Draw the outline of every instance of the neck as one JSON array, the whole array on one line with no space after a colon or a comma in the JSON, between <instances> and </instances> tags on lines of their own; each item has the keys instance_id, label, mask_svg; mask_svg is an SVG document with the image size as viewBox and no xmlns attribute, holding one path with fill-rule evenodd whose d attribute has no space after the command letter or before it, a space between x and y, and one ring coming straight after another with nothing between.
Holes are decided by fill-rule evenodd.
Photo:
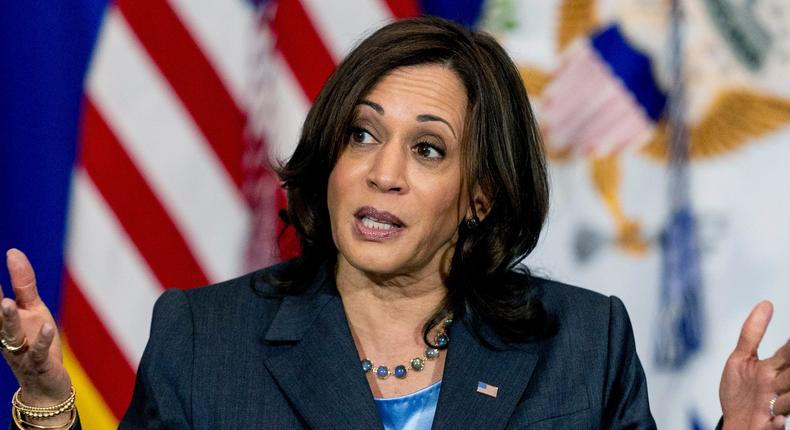
<instances>
[{"instance_id":1,"label":"neck","mask_svg":"<svg viewBox=\"0 0 790 430\"><path fill-rule=\"evenodd\" d=\"M448 293L438 273L416 277L412 276L384 277L367 274L353 267L341 256L338 260L336 275L337 288L342 298L348 321L357 340L362 343L363 347L377 350L400 349L409 345L416 347L424 345L422 332L424 325L439 307Z\"/></svg>"},{"instance_id":2,"label":"neck","mask_svg":"<svg viewBox=\"0 0 790 430\"><path fill-rule=\"evenodd\" d=\"M338 259L336 274L336 284L342 300L349 325L360 359L370 359L375 366L384 365L393 369L397 365L409 366L409 361L415 357L425 356L426 345L423 339L423 327L438 308L448 293L438 272L432 275L416 276L380 276L367 274L353 267L341 255ZM426 363L425 370L418 372L409 370L409 376L401 381L393 376L383 381L377 378L374 371L365 375L375 397L393 397L413 392L440 380L443 372L445 356L441 354L437 359ZM439 330L433 330L430 336L434 336Z\"/></svg>"}]
</instances>

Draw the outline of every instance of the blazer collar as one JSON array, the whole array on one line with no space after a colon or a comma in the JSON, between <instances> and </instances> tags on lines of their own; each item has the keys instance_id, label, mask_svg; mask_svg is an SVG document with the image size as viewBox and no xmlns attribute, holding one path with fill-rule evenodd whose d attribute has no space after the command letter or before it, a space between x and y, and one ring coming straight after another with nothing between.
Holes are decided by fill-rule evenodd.
<instances>
[{"instance_id":1,"label":"blazer collar","mask_svg":"<svg viewBox=\"0 0 790 430\"><path fill-rule=\"evenodd\" d=\"M382 428L373 397L363 373L341 301L336 289L331 271L324 268L316 277L313 287L306 294L285 297L264 338L271 344L288 343L281 354L273 354L264 364L292 403L311 428ZM538 359L540 348L539 343L531 343L508 349L491 349L480 342L466 322L458 321L450 329L450 343L433 428L501 428L505 426L525 390ZM493 397L477 392L479 382L498 387L497 397ZM488 332L485 339L496 342L495 336Z\"/></svg>"},{"instance_id":2,"label":"blazer collar","mask_svg":"<svg viewBox=\"0 0 790 430\"><path fill-rule=\"evenodd\" d=\"M370 389L364 376L340 298L337 294L331 271L323 270L316 277L313 288L301 295L285 297L264 338L271 344L294 343L285 347L282 353L273 355L263 362L291 403L311 428L350 428L383 429Z\"/></svg>"},{"instance_id":3,"label":"blazer collar","mask_svg":"<svg viewBox=\"0 0 790 430\"><path fill-rule=\"evenodd\" d=\"M466 321L453 324L450 331L450 345L448 349L441 391L433 424L433 429L480 428L504 428L519 401L523 395L539 357L540 344L536 343L523 344L516 347L492 349L482 344ZM481 382L497 388L496 397L478 392L478 386ZM500 341L490 332L484 335L488 341L496 345Z\"/></svg>"}]
</instances>

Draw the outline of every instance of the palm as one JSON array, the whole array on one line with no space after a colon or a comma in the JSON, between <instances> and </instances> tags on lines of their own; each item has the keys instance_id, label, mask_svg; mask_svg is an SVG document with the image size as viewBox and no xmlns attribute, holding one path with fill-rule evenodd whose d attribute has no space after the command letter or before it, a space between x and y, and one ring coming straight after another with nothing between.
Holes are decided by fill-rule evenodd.
<instances>
[{"instance_id":1,"label":"palm","mask_svg":"<svg viewBox=\"0 0 790 430\"><path fill-rule=\"evenodd\" d=\"M8 267L17 300L2 299L3 312L0 321L4 337L18 344L24 339L26 343L25 349L17 352L4 351L3 355L17 379L26 399L58 402L68 395L71 384L70 379L63 365L60 341L52 315L37 293L34 271L24 254L16 250L11 250L8 256Z\"/></svg>"},{"instance_id":2,"label":"palm","mask_svg":"<svg viewBox=\"0 0 790 430\"><path fill-rule=\"evenodd\" d=\"M768 302L762 302L756 306L745 322L736 348L729 358L725 366L720 387L720 399L725 420L725 429L784 429L786 409L783 405L790 400L787 383L790 361L790 348L786 345L778 350L771 358L760 360L757 354L757 349L772 315L772 305ZM772 417L769 410L769 401L778 396L775 411L778 417Z\"/></svg>"},{"instance_id":3,"label":"palm","mask_svg":"<svg viewBox=\"0 0 790 430\"><path fill-rule=\"evenodd\" d=\"M35 339L44 323L49 323L55 327L55 321L48 309L41 301L39 304L32 306L28 309L20 307L18 311L24 332L27 339ZM47 358L47 362L52 364L54 368L50 370L56 370L58 365L62 368L62 355L59 336L56 332L55 337L48 351Z\"/></svg>"}]
</instances>

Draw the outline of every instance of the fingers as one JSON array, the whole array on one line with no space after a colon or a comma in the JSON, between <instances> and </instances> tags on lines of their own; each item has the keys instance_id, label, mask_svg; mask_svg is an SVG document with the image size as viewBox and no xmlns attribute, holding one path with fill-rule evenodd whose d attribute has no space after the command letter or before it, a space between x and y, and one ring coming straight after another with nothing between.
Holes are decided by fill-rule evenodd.
<instances>
[{"instance_id":1,"label":"fingers","mask_svg":"<svg viewBox=\"0 0 790 430\"><path fill-rule=\"evenodd\" d=\"M34 342L29 351L31 359L35 366L40 370L47 370L42 368L46 365L49 354L49 349L54 339L55 329L49 323L43 324L35 342Z\"/></svg>"},{"instance_id":2,"label":"fingers","mask_svg":"<svg viewBox=\"0 0 790 430\"><path fill-rule=\"evenodd\" d=\"M10 249L7 253L7 264L12 285L18 305L24 308L32 304L38 303L40 299L37 291L35 275L31 265L25 254L16 249Z\"/></svg>"},{"instance_id":3,"label":"fingers","mask_svg":"<svg viewBox=\"0 0 790 430\"><path fill-rule=\"evenodd\" d=\"M21 342L24 337L19 316L15 301L5 298L0 301L0 307L2 311L3 320L2 335L8 343L17 344Z\"/></svg>"},{"instance_id":4,"label":"fingers","mask_svg":"<svg viewBox=\"0 0 790 430\"><path fill-rule=\"evenodd\" d=\"M4 297L2 293L2 285L0 285L0 332L2 332L3 331L4 319L2 308L2 304L4 300Z\"/></svg>"},{"instance_id":5,"label":"fingers","mask_svg":"<svg viewBox=\"0 0 790 430\"><path fill-rule=\"evenodd\" d=\"M774 405L774 411L777 417L781 416L785 416L790 414L790 394L786 393L776 398Z\"/></svg>"},{"instance_id":6,"label":"fingers","mask_svg":"<svg viewBox=\"0 0 790 430\"><path fill-rule=\"evenodd\" d=\"M790 368L790 339L785 344L776 351L772 357L768 359L772 367L780 372L789 368ZM790 384L787 385L790 387Z\"/></svg>"},{"instance_id":7,"label":"fingers","mask_svg":"<svg viewBox=\"0 0 790 430\"><path fill-rule=\"evenodd\" d=\"M772 384L773 392L781 394L790 391L790 369L785 369L777 374L773 380Z\"/></svg>"},{"instance_id":8,"label":"fingers","mask_svg":"<svg viewBox=\"0 0 790 430\"><path fill-rule=\"evenodd\" d=\"M4 297L2 289L2 285L0 285L0 332L4 331L3 330L4 322L4 318L2 308L2 302L4 301Z\"/></svg>"},{"instance_id":9,"label":"fingers","mask_svg":"<svg viewBox=\"0 0 790 430\"><path fill-rule=\"evenodd\" d=\"M752 310L743 325L735 351L744 354L755 357L757 356L757 350L772 316L773 307L770 301L762 301Z\"/></svg>"}]
</instances>

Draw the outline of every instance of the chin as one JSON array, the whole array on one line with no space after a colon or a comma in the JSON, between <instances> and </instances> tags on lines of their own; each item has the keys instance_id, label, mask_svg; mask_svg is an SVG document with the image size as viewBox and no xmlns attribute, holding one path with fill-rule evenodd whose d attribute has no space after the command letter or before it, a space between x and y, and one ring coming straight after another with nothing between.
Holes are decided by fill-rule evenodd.
<instances>
[{"instance_id":1,"label":"chin","mask_svg":"<svg viewBox=\"0 0 790 430\"><path fill-rule=\"evenodd\" d=\"M362 249L357 249L347 254L342 254L342 258L346 260L350 266L361 272L383 276L403 273L404 261L389 250L381 250L378 252L366 252Z\"/></svg>"}]
</instances>

